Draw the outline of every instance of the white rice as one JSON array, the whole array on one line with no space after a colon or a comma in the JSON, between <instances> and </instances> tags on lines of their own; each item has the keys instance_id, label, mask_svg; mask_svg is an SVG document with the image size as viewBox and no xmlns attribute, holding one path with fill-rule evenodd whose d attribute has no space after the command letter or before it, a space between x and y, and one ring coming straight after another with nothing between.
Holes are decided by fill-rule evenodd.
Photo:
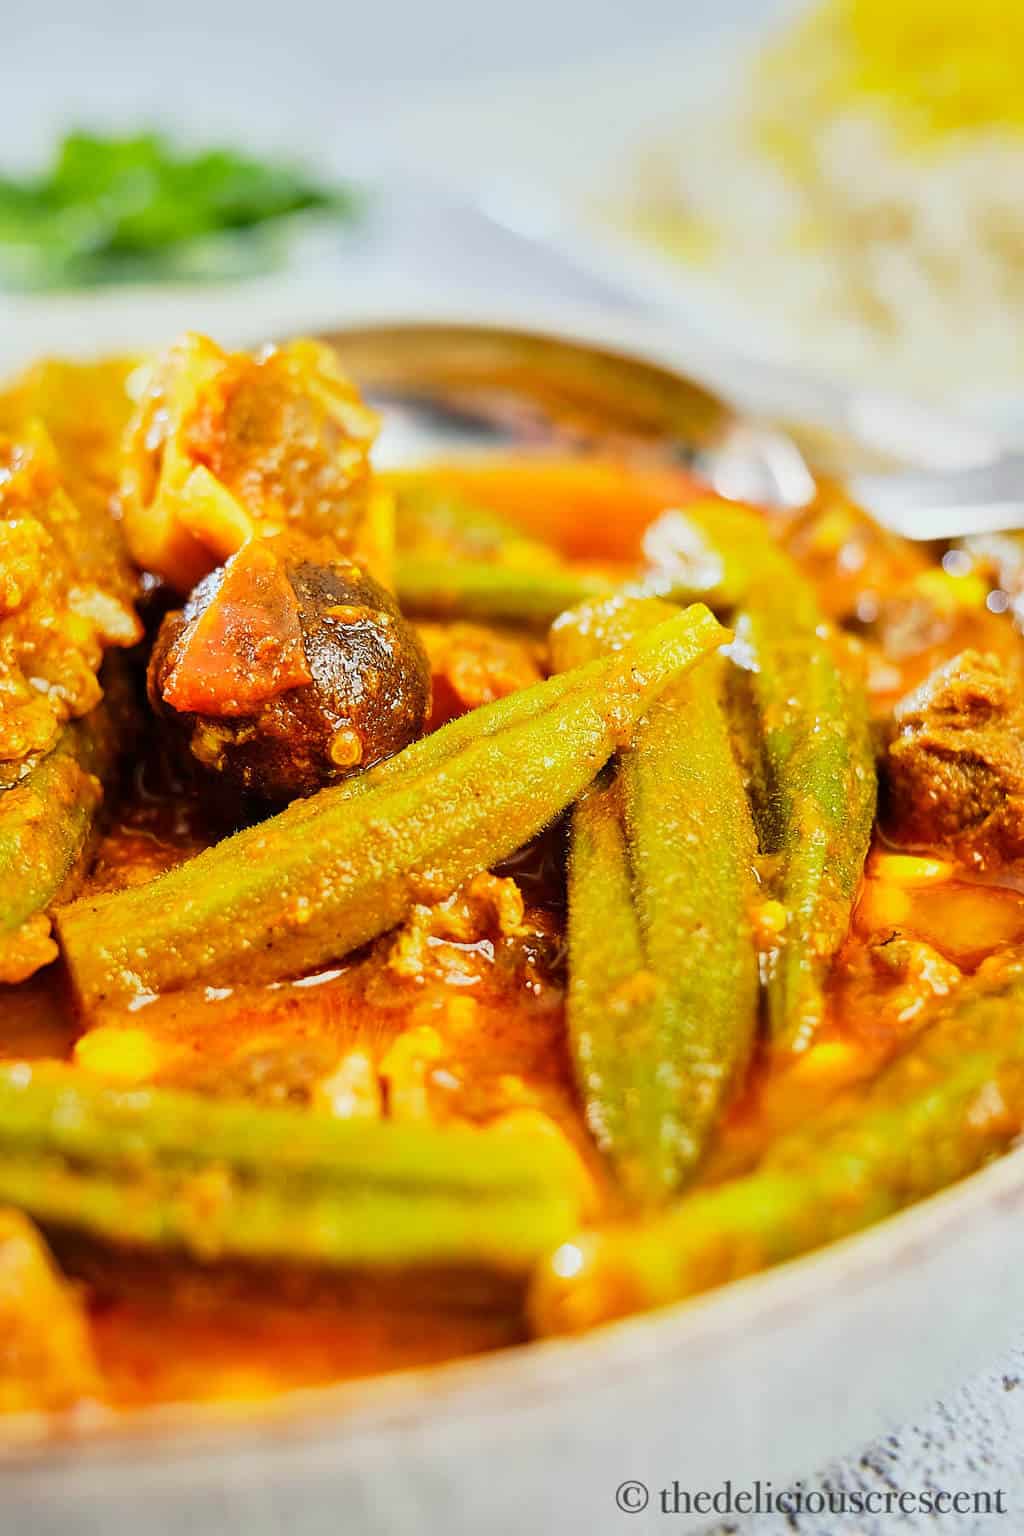
<instances>
[{"instance_id":1,"label":"white rice","mask_svg":"<svg viewBox=\"0 0 1024 1536\"><path fill-rule=\"evenodd\" d=\"M698 236L694 270L740 304L753 331L751 343L796 362L946 398L1024 391L1024 137L973 132L918 152L906 149L886 121L866 108L814 125L805 166L784 164L761 147L746 98L681 126L671 148L663 143L653 159L643 201L652 235L674 244Z\"/></svg>"}]
</instances>

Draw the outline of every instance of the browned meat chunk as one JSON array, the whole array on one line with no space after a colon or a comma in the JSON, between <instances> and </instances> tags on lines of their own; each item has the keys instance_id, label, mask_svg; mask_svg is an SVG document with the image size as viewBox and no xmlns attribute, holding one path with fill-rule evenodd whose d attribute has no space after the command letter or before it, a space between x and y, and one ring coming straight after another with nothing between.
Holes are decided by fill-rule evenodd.
<instances>
[{"instance_id":1,"label":"browned meat chunk","mask_svg":"<svg viewBox=\"0 0 1024 1536\"><path fill-rule=\"evenodd\" d=\"M991 655L967 650L940 669L898 705L894 713L895 733L888 746L883 766L887 831L901 844L942 846L973 866L984 868L1024 856L1024 708L1019 677Z\"/></svg>"},{"instance_id":2,"label":"browned meat chunk","mask_svg":"<svg viewBox=\"0 0 1024 1536\"><path fill-rule=\"evenodd\" d=\"M17 435L7 435L0 425L0 789L18 783L54 745L66 721L86 715L103 696L98 674L106 648L134 644L142 633L132 605L134 579L129 575L116 524L104 505L91 500L73 503L67 491L68 479L54 443L38 420L16 423ZM0 423L6 405L0 396Z\"/></svg>"},{"instance_id":3,"label":"browned meat chunk","mask_svg":"<svg viewBox=\"0 0 1024 1536\"><path fill-rule=\"evenodd\" d=\"M436 729L451 719L541 681L540 648L537 643L511 632L475 624L458 622L449 624L419 624L418 631L431 663L433 678L433 708L429 729Z\"/></svg>"},{"instance_id":4,"label":"browned meat chunk","mask_svg":"<svg viewBox=\"0 0 1024 1536\"><path fill-rule=\"evenodd\" d=\"M207 338L188 333L152 363L136 414L126 436L120 488L125 531L135 563L183 593L234 553L259 529L298 528L310 536L329 538L339 551L370 561L370 450L378 425L327 346L305 339L251 353L227 353Z\"/></svg>"}]
</instances>

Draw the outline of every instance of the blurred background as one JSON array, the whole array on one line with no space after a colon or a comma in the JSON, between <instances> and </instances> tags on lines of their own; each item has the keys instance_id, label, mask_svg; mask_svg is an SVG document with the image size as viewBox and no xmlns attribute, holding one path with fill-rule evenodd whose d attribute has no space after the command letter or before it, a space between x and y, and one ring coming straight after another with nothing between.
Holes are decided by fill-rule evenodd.
<instances>
[{"instance_id":1,"label":"blurred background","mask_svg":"<svg viewBox=\"0 0 1024 1536\"><path fill-rule=\"evenodd\" d=\"M505 317L573 310L602 315L622 339L638 336L642 316L679 361L774 408L779 398L814 403L827 383L844 382L931 399L1015 439L1024 429L1024 6L1013 0L614 0L523 0L511 7L384 0L375 5L182 0L172 7L109 0L100 8L56 0L44 8L18 3L5 20L0 270L7 292L6 355L61 344L87 351L97 338L157 340L182 318L251 336L254 315L270 330L378 311L482 310ZM60 154L61 135L76 126L103 136Z\"/></svg>"},{"instance_id":2,"label":"blurred background","mask_svg":"<svg viewBox=\"0 0 1024 1536\"><path fill-rule=\"evenodd\" d=\"M748 26L783 8L773 0L636 0L627 7L614 0L528 0L507 7L445 0L422 6L413 0L382 0L372 5L346 0L297 0L286 7L268 0L182 0L172 7L121 0L92 5L59 0L40 7L17 0L6 9L4 102L0 108L8 154L36 152L67 119L132 124L156 116L201 131L245 131L264 143L293 143L314 125L326 136L315 146L351 165L377 161L374 136L381 133L398 163L422 165L423 147L393 135L393 113L444 98L454 89L485 84L499 89L523 76L556 77L585 65L613 60L625 50L675 46L697 32Z\"/></svg>"}]
</instances>

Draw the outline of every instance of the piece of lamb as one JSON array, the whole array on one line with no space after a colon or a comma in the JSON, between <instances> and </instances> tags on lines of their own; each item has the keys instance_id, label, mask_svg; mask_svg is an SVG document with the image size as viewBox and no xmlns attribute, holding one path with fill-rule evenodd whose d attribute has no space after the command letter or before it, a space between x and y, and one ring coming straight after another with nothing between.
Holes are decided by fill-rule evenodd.
<instances>
[{"instance_id":1,"label":"piece of lamb","mask_svg":"<svg viewBox=\"0 0 1024 1536\"><path fill-rule=\"evenodd\" d=\"M942 667L897 705L893 715L894 731L882 761L884 824L889 835L900 844L943 848L979 870L1024 857L1024 707L1020 675L991 654L967 650Z\"/></svg>"}]
</instances>

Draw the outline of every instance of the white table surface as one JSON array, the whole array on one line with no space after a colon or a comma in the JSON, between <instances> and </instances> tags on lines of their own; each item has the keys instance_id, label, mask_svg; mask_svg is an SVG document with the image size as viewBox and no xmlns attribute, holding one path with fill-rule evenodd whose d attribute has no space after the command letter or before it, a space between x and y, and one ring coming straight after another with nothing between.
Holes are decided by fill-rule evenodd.
<instances>
[{"instance_id":1,"label":"white table surface","mask_svg":"<svg viewBox=\"0 0 1024 1536\"><path fill-rule=\"evenodd\" d=\"M348 132L377 145L376 158L392 172L425 170L395 127L410 104L442 99L468 77L502 79L535 64L539 36L549 72L629 46L677 37L681 23L745 25L773 0L635 0L626 8L616 0L524 0L504 10L463 0L435 0L431 6L382 0L375 6L296 0L286 8L292 27L282 35L282 8L253 0L149 6L142 0L106 0L101 8L63 0L36 7L14 0L6 16L0 122L8 161L33 157L65 121L186 120L196 133L245 131L250 142L342 146L332 159L359 161L343 142ZM628 327L642 305L503 236L471 216L415 197L376 218L369 230L339 255L339 268L318 271L309 283L268 289L265 314L270 331L333 317L322 309L336 293L338 315L360 306L411 312L444 296L479 313L491 302L523 309L566 302L605 313L610 337ZM836 1446L840 1458L829 1469L806 1468L805 1486L849 1490L1004 1490L1007 1517L849 1516L748 1518L708 1527L723 1536L887 1536L926 1530L955 1534L1024 1528L1024 1345L934 1405L924 1403L916 1420L863 1450ZM90 308L0 302L0 367L40 347L92 351L107 338L121 345L135 334L139 303L103 299ZM183 294L166 302L154 328L190 323L237 330L251 323L251 295L240 304L205 294L194 311ZM629 1530L629 1517L609 1511L607 1531Z\"/></svg>"}]
</instances>

